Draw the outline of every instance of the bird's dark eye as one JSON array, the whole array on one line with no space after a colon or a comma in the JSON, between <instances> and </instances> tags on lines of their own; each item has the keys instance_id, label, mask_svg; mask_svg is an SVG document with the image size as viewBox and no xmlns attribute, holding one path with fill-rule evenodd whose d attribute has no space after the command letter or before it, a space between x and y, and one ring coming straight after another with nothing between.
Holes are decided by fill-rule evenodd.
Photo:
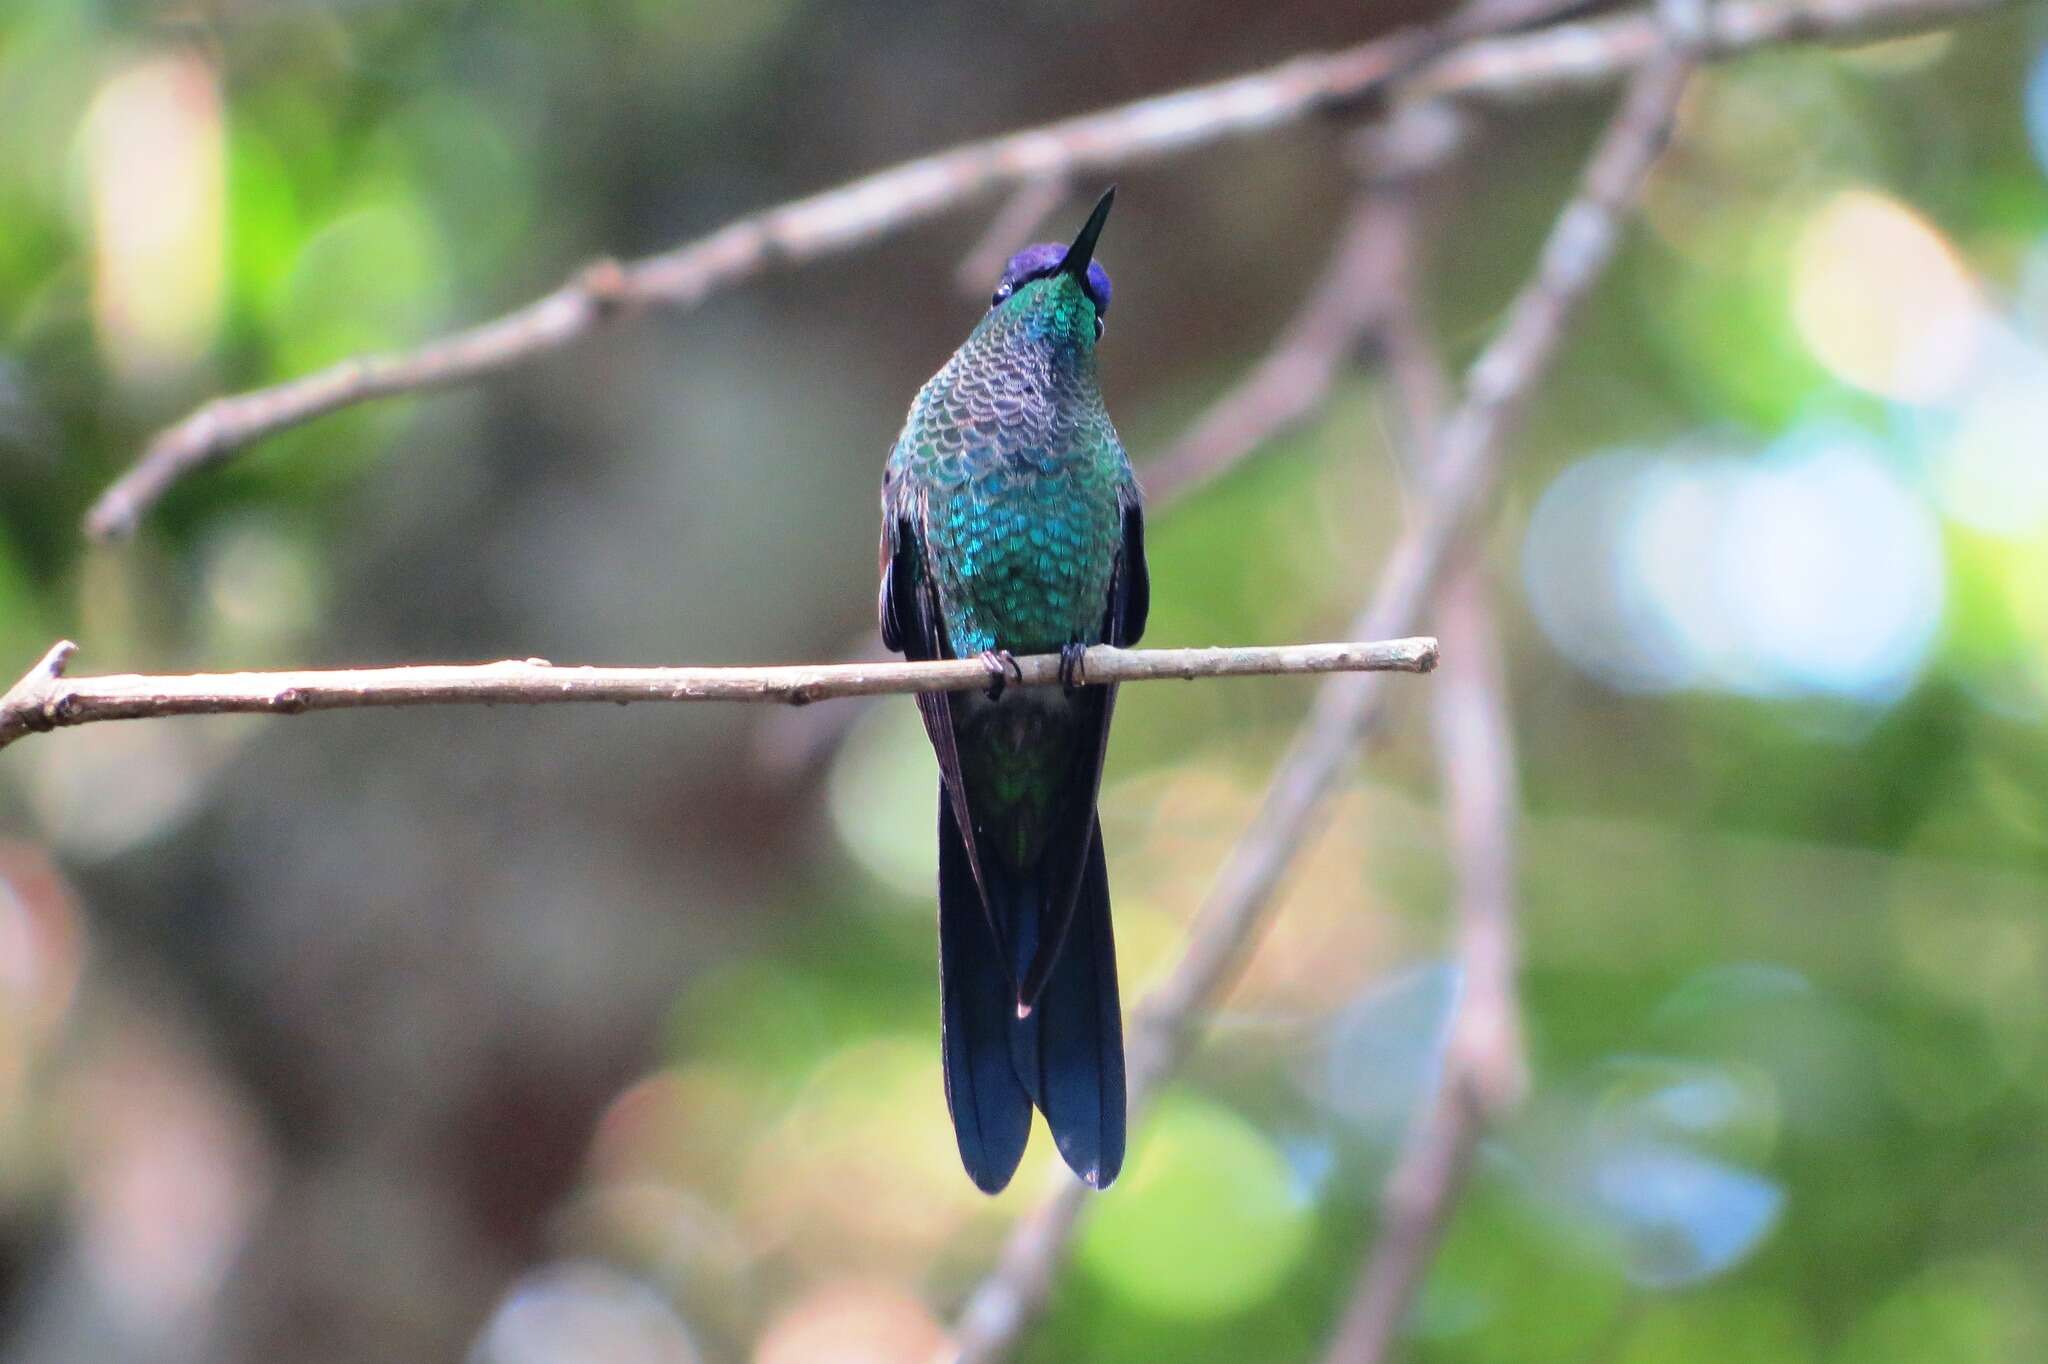
<instances>
[{"instance_id":1,"label":"bird's dark eye","mask_svg":"<svg viewBox=\"0 0 2048 1364\"><path fill-rule=\"evenodd\" d=\"M1095 333L1095 338L1099 341L1102 337L1106 328L1106 321L1099 313L1095 319L1094 327Z\"/></svg>"},{"instance_id":2,"label":"bird's dark eye","mask_svg":"<svg viewBox=\"0 0 2048 1364\"><path fill-rule=\"evenodd\" d=\"M992 297L991 307L998 306L1014 293L1014 285L1006 281L998 285Z\"/></svg>"}]
</instances>

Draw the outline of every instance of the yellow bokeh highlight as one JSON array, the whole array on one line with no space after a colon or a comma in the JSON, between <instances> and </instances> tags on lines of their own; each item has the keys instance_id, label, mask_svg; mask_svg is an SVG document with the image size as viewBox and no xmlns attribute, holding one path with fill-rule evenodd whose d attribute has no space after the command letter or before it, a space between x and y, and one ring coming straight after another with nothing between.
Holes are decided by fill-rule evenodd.
<instances>
[{"instance_id":1,"label":"yellow bokeh highlight","mask_svg":"<svg viewBox=\"0 0 2048 1364\"><path fill-rule=\"evenodd\" d=\"M1879 396L1914 403L1933 403L1952 397L1967 378L1986 331L1987 316L1974 283L1949 241L1909 207L1881 193L1859 189L1835 194L1808 222L1794 248L1793 313L1798 333L1817 360L1838 379Z\"/></svg>"},{"instance_id":2,"label":"yellow bokeh highlight","mask_svg":"<svg viewBox=\"0 0 2048 1364\"><path fill-rule=\"evenodd\" d=\"M225 134L219 75L212 63L194 51L175 51L140 59L111 77L99 90L85 118L83 138L93 247L93 317L109 367L124 379L149 381L193 363L211 345L220 325L225 281Z\"/></svg>"},{"instance_id":3,"label":"yellow bokeh highlight","mask_svg":"<svg viewBox=\"0 0 2048 1364\"><path fill-rule=\"evenodd\" d=\"M815 1272L920 1273L970 1220L1013 1215L1032 1205L1046 1187L1053 1146L1040 1126L1009 1189L996 1200L983 1195L963 1176L944 1099L938 1038L883 1037L847 1046L820 1064L782 1116L750 1148L736 1187L740 1218L754 1244Z\"/></svg>"},{"instance_id":4,"label":"yellow bokeh highlight","mask_svg":"<svg viewBox=\"0 0 2048 1364\"><path fill-rule=\"evenodd\" d=\"M795 1301L774 1320L757 1344L753 1356L754 1364L810 1364L828 1359L836 1364L910 1364L949 1356L948 1338L928 1307L900 1284L881 1278L842 1278L827 1281Z\"/></svg>"}]
</instances>

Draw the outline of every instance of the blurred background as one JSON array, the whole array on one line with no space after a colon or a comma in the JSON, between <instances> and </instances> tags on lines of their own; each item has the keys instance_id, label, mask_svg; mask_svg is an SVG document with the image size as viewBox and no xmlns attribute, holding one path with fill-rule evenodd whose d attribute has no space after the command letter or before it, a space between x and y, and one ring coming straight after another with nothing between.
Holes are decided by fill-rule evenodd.
<instances>
[{"instance_id":1,"label":"blurred background","mask_svg":"<svg viewBox=\"0 0 2048 1364\"><path fill-rule=\"evenodd\" d=\"M1530 1103L1491 1138L1410 1326L1414 1360L1891 1364L2048 1358L2048 57L2043 13L2025 7L1947 34L1755 55L1701 78L1627 247L1532 409L1490 536L1521 760ZM1009 1193L984 1200L957 1167L938 1068L931 759L908 701L865 707L840 742L809 718L716 707L457 710L95 726L26 742L0 759L0 1360L893 1361L927 1354L1013 1221L1061 1178L1042 1130ZM1403 3L680 3L27 0L0 8L0 670L12 679L60 634L82 642L81 672L520 658L636 663L817 661L870 640L878 470L910 397L986 306L953 279L989 204L721 297L687 317L633 322L497 383L330 417L180 487L132 544L89 549L79 514L155 428L209 397L495 314L605 253L640 254L919 151L1345 43L1434 10ZM1432 1075L1455 991L1424 681L1401 682L1386 746L1356 774L1205 1043L1141 1133L1123 1180L1091 1205L1032 1359L1312 1359L1374 1230L1379 1180ZM1129 172L1103 250L1118 289L1103 361L1110 405L1142 466L1260 355L1317 272L1345 206L1342 121L1320 121ZM1153 522L1154 645L1339 638L1401 516L1389 395L1361 372L1315 422ZM1103 793L1127 1006L1159 978L1310 693L1294 679L1130 689ZM1482 117L1434 226L1430 289L1448 359L1468 360L1496 321L1609 105L1591 93Z\"/></svg>"}]
</instances>

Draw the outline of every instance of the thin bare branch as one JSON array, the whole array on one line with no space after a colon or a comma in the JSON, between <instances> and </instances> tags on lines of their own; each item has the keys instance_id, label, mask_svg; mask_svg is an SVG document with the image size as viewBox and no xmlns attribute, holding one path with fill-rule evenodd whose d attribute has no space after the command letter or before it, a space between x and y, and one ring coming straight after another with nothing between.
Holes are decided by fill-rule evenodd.
<instances>
[{"instance_id":1,"label":"thin bare branch","mask_svg":"<svg viewBox=\"0 0 2048 1364\"><path fill-rule=\"evenodd\" d=\"M1578 192L1562 211L1543 248L1534 276L1512 303L1500 330L1471 368L1460 405L1444 424L1414 513L1394 548L1371 601L1357 619L1369 633L1392 632L1417 619L1492 489L1511 420L1555 354L1565 328L1609 263L1643 180L1663 146L1692 63L1666 52L1647 64L1630 85L1617 114L1596 148ZM1382 713L1386 692L1371 675L1327 682L1273 779L1261 808L1227 859L1191 930L1189 948L1170 977L1133 1014L1129 1076L1133 1116L1141 1111L1190 1048L1204 1006L1233 978L1266 921L1276 887L1311 833L1363 735ZM1018 1227L993 1270L964 1307L956 1335L963 1361L1004 1357L1045 1303L1085 1192L1073 1182Z\"/></svg>"},{"instance_id":2,"label":"thin bare branch","mask_svg":"<svg viewBox=\"0 0 2048 1364\"><path fill-rule=\"evenodd\" d=\"M1064 176L1052 176L1023 183L1001 206L979 239L962 258L955 274L956 283L963 293L977 297L988 295L1012 254L1021 249L1070 192L1072 186Z\"/></svg>"},{"instance_id":3,"label":"thin bare branch","mask_svg":"<svg viewBox=\"0 0 2048 1364\"><path fill-rule=\"evenodd\" d=\"M52 728L58 722L53 715L44 724L46 703L62 687L65 668L78 649L75 643L64 639L50 647L41 659L0 698L0 747L32 730Z\"/></svg>"},{"instance_id":4,"label":"thin bare branch","mask_svg":"<svg viewBox=\"0 0 2048 1364\"><path fill-rule=\"evenodd\" d=\"M1437 1089L1408 1133L1382 1194L1380 1230L1326 1355L1328 1364L1378 1364L1386 1355L1423 1280L1470 1172L1473 1151L1487 1127L1519 1102L1529 1084L1514 976L1518 957L1514 891L1514 751L1491 607L1479 572L1468 566L1438 598L1446 636L1477 653L1457 656L1455 686L1447 668L1432 707L1439 771L1448 806L1451 854L1457 881L1458 947L1463 986Z\"/></svg>"},{"instance_id":5,"label":"thin bare branch","mask_svg":"<svg viewBox=\"0 0 2048 1364\"><path fill-rule=\"evenodd\" d=\"M739 667L626 667L558 666L537 658L481 664L175 675L120 674L68 679L62 673L75 645L58 643L0 702L0 748L30 732L101 721L228 713L296 714L320 710L462 704L531 704L723 701L801 705L832 698L982 689L992 682L979 660ZM1192 649L1126 650L1094 645L1084 654L1082 680L1095 683L1366 671L1429 672L1437 664L1437 642L1426 637L1379 642ZM1043 686L1059 682L1058 655L1017 657L1008 685Z\"/></svg>"},{"instance_id":6,"label":"thin bare branch","mask_svg":"<svg viewBox=\"0 0 2048 1364\"><path fill-rule=\"evenodd\" d=\"M1199 416L1174 447L1143 469L1148 501L1154 511L1202 488L1324 408L1339 373L1383 331L1383 313L1396 294L1391 281L1404 267L1413 178L1446 161L1463 141L1463 128L1453 110L1440 103L1405 105L1392 119L1361 134L1352 156L1364 185L1341 230L1330 260L1271 350L1241 382Z\"/></svg>"},{"instance_id":7,"label":"thin bare branch","mask_svg":"<svg viewBox=\"0 0 2048 1364\"><path fill-rule=\"evenodd\" d=\"M152 439L137 462L88 510L86 530L98 539L127 535L167 489L184 476L271 434L363 401L472 381L577 341L624 313L652 306L683 310L771 268L801 264L862 245L1006 186L1073 180L1289 124L1316 112L1358 101L1441 49L1443 41L1425 29L1406 29L1341 51L1297 57L1268 70L1186 89L939 152L737 221L678 248L633 262L600 262L543 298L498 318L398 353L354 359L282 384L215 400Z\"/></svg>"},{"instance_id":8,"label":"thin bare branch","mask_svg":"<svg viewBox=\"0 0 2048 1364\"><path fill-rule=\"evenodd\" d=\"M1515 978L1517 955L1514 828L1517 812L1514 742L1490 592L1477 556L1469 552L1436 601L1444 636L1456 644L1451 666L1442 670L1431 698L1436 763L1446 808L1450 859L1456 884L1457 958L1463 983L1437 1089L1410 1129L1382 1192L1380 1229L1327 1352L1330 1364L1376 1364L1385 1357L1434 1256L1469 1173L1473 1149L1487 1126L1522 1099L1528 1080ZM1390 302L1382 325L1389 369L1412 447L1429 449L1452 388L1413 283L1406 280Z\"/></svg>"},{"instance_id":9,"label":"thin bare branch","mask_svg":"<svg viewBox=\"0 0 2048 1364\"><path fill-rule=\"evenodd\" d=\"M1470 1174L1474 1152L1487 1127L1521 1099L1529 1082L1515 975L1518 954L1514 886L1515 757L1504 674L1488 588L1477 556L1467 555L1438 598L1438 613L1457 660L1432 693L1433 732L1457 891L1458 957L1464 982L1437 1089L1408 1132L1382 1193L1380 1229L1331 1341L1326 1364L1382 1364L1433 1261ZM1415 290L1403 288L1390 303L1384 319L1391 374L1410 433L1433 433L1450 388ZM1712 17L1704 0L1660 0L1661 42L1675 68L1702 49Z\"/></svg>"},{"instance_id":10,"label":"thin bare branch","mask_svg":"<svg viewBox=\"0 0 2048 1364\"><path fill-rule=\"evenodd\" d=\"M544 297L507 314L393 354L358 357L290 381L214 400L152 438L134 465L103 493L86 515L86 531L98 539L124 537L176 481L270 435L358 403L474 381L583 339L616 317L651 307L685 309L770 269L798 265L855 248L1003 188L1103 173L1293 124L1311 115L1357 104L1416 71L1402 93L1525 97L1617 78L1657 50L1657 21L1646 15L1559 26L1518 40L1487 38L1561 7L1557 0L1479 0L1436 29L1407 29L1339 51L1299 56L1272 68L953 148L748 217L669 251L631 262L599 261ZM1715 55L1797 38L1850 38L1909 25L1925 26L2010 4L2014 0L1752 0L1722 6L1711 28Z\"/></svg>"},{"instance_id":11,"label":"thin bare branch","mask_svg":"<svg viewBox=\"0 0 2048 1364\"><path fill-rule=\"evenodd\" d=\"M1470 1087L1480 1120L1492 1122L1519 1104L1529 1084L1516 976L1518 960L1515 829L1519 811L1516 749L1493 599L1482 571L1474 564L1439 595L1437 606L1461 646L1456 673L1446 677L1432 707L1439 779L1446 798L1451 853L1457 876L1458 956L1465 982L1447 1063Z\"/></svg>"},{"instance_id":12,"label":"thin bare branch","mask_svg":"<svg viewBox=\"0 0 2048 1364\"><path fill-rule=\"evenodd\" d=\"M1482 1125L1469 1077L1446 1066L1442 1082L1407 1136L1381 1196L1381 1226L1373 1253L1326 1357L1328 1364L1365 1364L1382 1359L1439 1244L1445 1221L1466 1181Z\"/></svg>"},{"instance_id":13,"label":"thin bare branch","mask_svg":"<svg viewBox=\"0 0 2048 1364\"><path fill-rule=\"evenodd\" d=\"M1242 462L1249 455L1322 409L1337 375L1363 344L1382 293L1372 282L1386 259L1385 218L1370 198L1361 196L1341 230L1330 260L1271 350L1236 386L1206 410L1168 452L1144 466L1143 476L1149 505L1155 510L1201 488Z\"/></svg>"},{"instance_id":14,"label":"thin bare branch","mask_svg":"<svg viewBox=\"0 0 2048 1364\"><path fill-rule=\"evenodd\" d=\"M1606 18L1552 26L1523 35L1484 38L1442 55L1401 85L1404 98L1449 97L1484 100L1530 101L1574 89L1606 86L1650 60L1662 50L1666 21L1647 9ZM1898 31L1931 29L1989 11L2013 7L2015 0L1722 0L1703 25L1701 58L1722 59L1765 46L1794 42L1865 42Z\"/></svg>"},{"instance_id":15,"label":"thin bare branch","mask_svg":"<svg viewBox=\"0 0 2048 1364\"><path fill-rule=\"evenodd\" d=\"M1640 75L1596 151L1579 194L1563 211L1544 246L1536 276L1511 305L1506 322L1467 375L1465 399L1444 426L1417 513L1395 545L1373 600L1357 620L1374 624L1417 620L1455 547L1492 489L1509 423L1559 345L1565 327L1613 256L1622 221L1663 142L1688 67L1682 62L1661 60ZM1385 693L1370 677L1326 683L1250 829L1226 863L1195 927L1189 958L1141 1013L1159 1021L1142 1030L1162 1041L1161 1054L1132 1068L1148 1083L1184 1048L1183 1028L1198 1005L1226 980L1263 917L1261 910L1314 823L1315 812L1349 762L1354 744L1382 709Z\"/></svg>"}]
</instances>

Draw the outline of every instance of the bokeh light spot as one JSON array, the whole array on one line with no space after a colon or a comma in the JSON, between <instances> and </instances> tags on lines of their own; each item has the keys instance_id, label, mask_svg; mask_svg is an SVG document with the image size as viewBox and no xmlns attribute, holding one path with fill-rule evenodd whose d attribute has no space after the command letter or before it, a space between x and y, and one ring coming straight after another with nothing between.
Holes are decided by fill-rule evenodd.
<instances>
[{"instance_id":1,"label":"bokeh light spot","mask_svg":"<svg viewBox=\"0 0 2048 1364\"><path fill-rule=\"evenodd\" d=\"M1307 1245L1313 1211L1284 1155L1272 1141L1230 1110L1204 1100L1182 1097L1163 1104L1138 1143L1114 1195L1098 1204L1077 1248L1077 1263L1085 1273L1130 1305L1173 1318L1212 1319L1230 1316L1264 1300L1298 1264Z\"/></svg>"},{"instance_id":2,"label":"bokeh light spot","mask_svg":"<svg viewBox=\"0 0 2048 1364\"><path fill-rule=\"evenodd\" d=\"M1777 448L1765 466L1736 482L1728 538L1721 544L1719 569L1737 619L1747 622L1754 654L1782 688L1888 700L1903 691L1920 669L1935 635L1942 611L1944 574L1939 528L1925 506L1899 481L1868 441L1848 431L1809 427Z\"/></svg>"},{"instance_id":3,"label":"bokeh light spot","mask_svg":"<svg viewBox=\"0 0 2048 1364\"><path fill-rule=\"evenodd\" d=\"M1365 992L1338 1014L1329 1032L1328 1048L1313 1071L1316 1096L1328 1107L1358 1125L1370 1139L1390 1143L1402 1133L1438 1083L1443 1055L1463 985L1462 971L1451 963L1437 962L1405 971Z\"/></svg>"},{"instance_id":4,"label":"bokeh light spot","mask_svg":"<svg viewBox=\"0 0 2048 1364\"><path fill-rule=\"evenodd\" d=\"M1593 1126L1614 1142L1643 1139L1682 1145L1746 1163L1759 1163L1769 1158L1775 1148L1780 1119L1778 1085L1763 1068L1734 1061L1717 1063L1665 1057L1629 1056L1608 1062L1614 1077L1596 1101Z\"/></svg>"},{"instance_id":5,"label":"bokeh light spot","mask_svg":"<svg viewBox=\"0 0 2048 1364\"><path fill-rule=\"evenodd\" d=\"M1903 694L1924 667L1943 615L1946 575L1940 528L1928 506L1901 481L1873 440L1850 428L1820 423L1794 432L1760 457L1608 454L1583 461L1556 479L1532 513L1523 554L1525 581L1535 620L1563 655L1590 674L1620 688L1705 687L1766 696L1834 695L1883 704Z\"/></svg>"},{"instance_id":6,"label":"bokeh light spot","mask_svg":"<svg viewBox=\"0 0 2048 1364\"><path fill-rule=\"evenodd\" d=\"M1849 190L1830 198L1805 226L1794 252L1793 313L1799 332L1817 359L1837 378L1877 395L1909 402L1932 402L1952 395L1971 370L1986 316L1975 286L1949 241L1911 209L1887 196L1869 190Z\"/></svg>"},{"instance_id":7,"label":"bokeh light spot","mask_svg":"<svg viewBox=\"0 0 2048 1364\"><path fill-rule=\"evenodd\" d=\"M963 1175L945 1106L937 1037L896 1035L847 1046L818 1067L780 1120L748 1153L740 1188L742 1216L758 1243L817 1269L915 1272L971 1218L1007 1205L1028 1206L1043 1185L1052 1146L1041 1130L1005 1195L990 1201Z\"/></svg>"},{"instance_id":8,"label":"bokeh light spot","mask_svg":"<svg viewBox=\"0 0 2048 1364\"><path fill-rule=\"evenodd\" d=\"M2048 527L2048 371L2048 355L2029 345L1963 395L1947 432L1933 447L1933 490L1945 513L1958 522L1988 534L2020 537Z\"/></svg>"},{"instance_id":9,"label":"bokeh light spot","mask_svg":"<svg viewBox=\"0 0 2048 1364\"><path fill-rule=\"evenodd\" d=\"M918 905L918 912L927 914L936 879L937 773L915 709L900 698L887 698L894 703L869 707L856 723L831 767L827 788L831 819L841 842L865 869Z\"/></svg>"},{"instance_id":10,"label":"bokeh light spot","mask_svg":"<svg viewBox=\"0 0 2048 1364\"><path fill-rule=\"evenodd\" d=\"M942 1358L947 1337L927 1306L899 1285L879 1278L831 1280L797 1300L772 1323L755 1347L754 1364L812 1364L819 1360L837 1364L893 1364Z\"/></svg>"},{"instance_id":11,"label":"bokeh light spot","mask_svg":"<svg viewBox=\"0 0 2048 1364\"><path fill-rule=\"evenodd\" d=\"M1644 1144L1618 1147L1596 1156L1587 1188L1590 1214L1617 1240L1628 1279L1651 1289L1675 1289L1709 1280L1746 1261L1776 1225L1785 1197L1777 1184L1755 1173L1672 1146Z\"/></svg>"},{"instance_id":12,"label":"bokeh light spot","mask_svg":"<svg viewBox=\"0 0 2048 1364\"><path fill-rule=\"evenodd\" d=\"M556 1364L565 1360L604 1361L608 1364L695 1364L700 1357L678 1315L658 1293L639 1280L591 1261L547 1266L529 1273L515 1284L483 1329L468 1356L469 1364Z\"/></svg>"},{"instance_id":13,"label":"bokeh light spot","mask_svg":"<svg viewBox=\"0 0 2048 1364\"><path fill-rule=\"evenodd\" d=\"M2037 52L2031 65L2024 93L2024 119L2035 157L2044 170L2048 170L2048 44L2043 44Z\"/></svg>"},{"instance_id":14,"label":"bokeh light spot","mask_svg":"<svg viewBox=\"0 0 2048 1364\"><path fill-rule=\"evenodd\" d=\"M113 368L128 378L151 379L193 362L211 343L220 321L225 279L225 141L219 75L210 61L193 49L143 59L112 77L98 94L86 119L84 136L94 241L93 308L101 343Z\"/></svg>"},{"instance_id":15,"label":"bokeh light spot","mask_svg":"<svg viewBox=\"0 0 2048 1364\"><path fill-rule=\"evenodd\" d=\"M1543 633L1578 667L1611 686L1627 690L1669 690L1694 683L1698 668L1672 634L1664 612L1657 610L1641 587L1641 576L1622 572L1615 559L1618 544L1635 517L1646 477L1655 466L1648 456L1619 451L1593 455L1569 467L1545 489L1531 514L1523 545L1523 576L1530 609Z\"/></svg>"}]
</instances>

